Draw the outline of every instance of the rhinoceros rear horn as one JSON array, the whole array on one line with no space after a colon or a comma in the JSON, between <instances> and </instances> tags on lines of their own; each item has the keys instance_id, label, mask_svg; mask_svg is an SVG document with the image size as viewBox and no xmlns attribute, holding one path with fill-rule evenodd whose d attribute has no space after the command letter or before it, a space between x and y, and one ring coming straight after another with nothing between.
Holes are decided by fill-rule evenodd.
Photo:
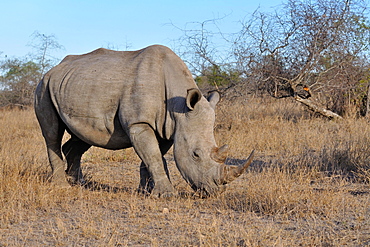
<instances>
[{"instance_id":1,"label":"rhinoceros rear horn","mask_svg":"<svg viewBox=\"0 0 370 247\"><path fill-rule=\"evenodd\" d=\"M245 172L246 169L248 168L252 161L254 156L254 150L253 150L247 159L243 164L239 165L228 165L222 164L221 171L221 175L220 180L221 184L226 184L231 182Z\"/></svg>"},{"instance_id":2,"label":"rhinoceros rear horn","mask_svg":"<svg viewBox=\"0 0 370 247\"><path fill-rule=\"evenodd\" d=\"M223 145L222 147L218 148L217 147L212 150L211 154L211 158L215 161L219 163L224 163L227 157L228 151L228 145Z\"/></svg>"}]
</instances>

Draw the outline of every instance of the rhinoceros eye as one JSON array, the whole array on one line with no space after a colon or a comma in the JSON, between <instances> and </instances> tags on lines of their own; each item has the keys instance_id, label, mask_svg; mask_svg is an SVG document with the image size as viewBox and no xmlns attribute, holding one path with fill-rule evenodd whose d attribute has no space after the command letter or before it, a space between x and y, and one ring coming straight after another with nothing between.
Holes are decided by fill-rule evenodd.
<instances>
[{"instance_id":1,"label":"rhinoceros eye","mask_svg":"<svg viewBox=\"0 0 370 247\"><path fill-rule=\"evenodd\" d=\"M192 154L192 158L196 161L199 161L201 158L202 151L199 149L195 149Z\"/></svg>"}]
</instances>

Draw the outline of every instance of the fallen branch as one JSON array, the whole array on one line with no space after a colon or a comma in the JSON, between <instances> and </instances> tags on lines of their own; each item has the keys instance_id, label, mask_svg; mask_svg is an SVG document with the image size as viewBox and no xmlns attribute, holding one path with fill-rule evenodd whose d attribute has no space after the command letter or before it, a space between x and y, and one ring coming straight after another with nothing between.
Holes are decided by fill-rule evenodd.
<instances>
[{"instance_id":1,"label":"fallen branch","mask_svg":"<svg viewBox=\"0 0 370 247\"><path fill-rule=\"evenodd\" d=\"M311 110L324 116L330 119L343 119L341 116L333 112L322 107L318 105L312 101L308 99L304 99L298 96L294 96L295 100L305 105Z\"/></svg>"}]
</instances>

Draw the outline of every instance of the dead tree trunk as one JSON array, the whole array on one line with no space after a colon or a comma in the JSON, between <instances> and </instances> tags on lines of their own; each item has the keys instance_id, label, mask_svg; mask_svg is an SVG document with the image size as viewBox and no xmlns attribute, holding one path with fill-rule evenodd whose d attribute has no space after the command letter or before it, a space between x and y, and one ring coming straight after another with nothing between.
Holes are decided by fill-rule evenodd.
<instances>
[{"instance_id":1,"label":"dead tree trunk","mask_svg":"<svg viewBox=\"0 0 370 247\"><path fill-rule=\"evenodd\" d=\"M318 105L312 101L308 99L304 99L298 96L295 96L295 100L305 105L311 110L324 116L330 119L343 119L341 116L337 114Z\"/></svg>"}]
</instances>

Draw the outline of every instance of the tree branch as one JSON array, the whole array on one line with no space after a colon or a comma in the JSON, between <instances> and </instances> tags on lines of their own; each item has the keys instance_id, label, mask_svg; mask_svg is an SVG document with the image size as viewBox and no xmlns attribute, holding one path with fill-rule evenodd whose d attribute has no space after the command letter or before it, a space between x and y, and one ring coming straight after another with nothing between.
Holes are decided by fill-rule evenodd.
<instances>
[{"instance_id":1,"label":"tree branch","mask_svg":"<svg viewBox=\"0 0 370 247\"><path fill-rule=\"evenodd\" d=\"M311 110L324 116L330 119L334 119L338 120L339 119L344 119L339 115L318 105L312 101L308 99L304 99L298 96L294 96L295 100L305 105Z\"/></svg>"}]
</instances>

